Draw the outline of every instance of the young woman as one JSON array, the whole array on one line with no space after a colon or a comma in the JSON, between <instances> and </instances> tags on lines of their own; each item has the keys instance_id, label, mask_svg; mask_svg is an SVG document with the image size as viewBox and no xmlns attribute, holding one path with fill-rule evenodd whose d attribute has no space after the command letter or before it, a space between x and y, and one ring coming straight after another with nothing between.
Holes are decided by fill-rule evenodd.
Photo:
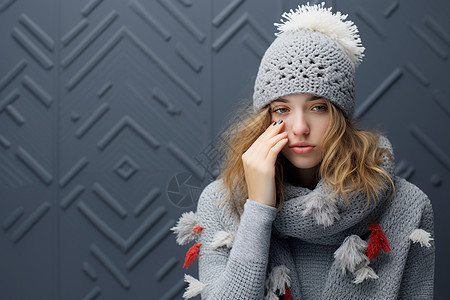
<instances>
[{"instance_id":1,"label":"young woman","mask_svg":"<svg viewBox=\"0 0 450 300\"><path fill-rule=\"evenodd\" d=\"M248 112L242 120L233 124L229 131L227 157L219 178L207 186L200 197L197 212L184 213L174 230L178 234L177 243L184 244L197 240L187 253L185 268L199 255L199 281L186 274L185 278L189 285L183 297L190 298L201 293L203 299L432 299L434 268L433 218L430 201L422 191L410 183L395 176L392 147L386 138L373 133L356 129L351 119L354 108L354 72L363 57L363 48L355 25L338 12L334 14L322 4L302 7L283 15L285 22L277 25L280 32L263 57L256 80L252 112Z\"/></svg>"}]
</instances>

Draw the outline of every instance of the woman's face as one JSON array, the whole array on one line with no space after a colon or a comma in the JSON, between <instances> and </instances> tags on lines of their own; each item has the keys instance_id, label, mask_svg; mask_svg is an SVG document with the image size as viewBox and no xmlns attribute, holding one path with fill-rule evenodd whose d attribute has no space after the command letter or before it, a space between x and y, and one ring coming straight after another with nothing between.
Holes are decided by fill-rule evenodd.
<instances>
[{"instance_id":1,"label":"woman's face","mask_svg":"<svg viewBox=\"0 0 450 300\"><path fill-rule=\"evenodd\" d=\"M285 124L284 129L288 134L288 142L281 152L295 167L302 169L307 169L315 167L322 161L323 150L321 147L323 143L325 133L329 125L330 121L329 105L333 105L329 101L324 98L317 97L311 94L294 94L281 97L270 104L270 112L272 121L278 122L281 118Z\"/></svg>"}]
</instances>

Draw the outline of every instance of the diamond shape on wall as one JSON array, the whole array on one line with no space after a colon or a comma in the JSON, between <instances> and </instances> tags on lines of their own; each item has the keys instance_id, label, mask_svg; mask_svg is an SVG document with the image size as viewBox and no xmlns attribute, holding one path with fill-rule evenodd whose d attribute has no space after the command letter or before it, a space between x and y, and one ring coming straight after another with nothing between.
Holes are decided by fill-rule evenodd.
<instances>
[{"instance_id":1,"label":"diamond shape on wall","mask_svg":"<svg viewBox=\"0 0 450 300\"><path fill-rule=\"evenodd\" d=\"M126 181L130 178L140 169L137 163L127 155L126 155L115 165L114 170L124 181Z\"/></svg>"}]
</instances>

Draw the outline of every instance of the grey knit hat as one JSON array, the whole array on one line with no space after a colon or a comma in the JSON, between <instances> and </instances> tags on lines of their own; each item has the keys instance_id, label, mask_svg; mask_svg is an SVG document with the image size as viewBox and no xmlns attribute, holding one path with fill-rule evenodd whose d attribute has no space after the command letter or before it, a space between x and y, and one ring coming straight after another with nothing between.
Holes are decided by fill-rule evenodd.
<instances>
[{"instance_id":1,"label":"grey knit hat","mask_svg":"<svg viewBox=\"0 0 450 300\"><path fill-rule=\"evenodd\" d=\"M254 87L253 104L254 109L258 110L280 97L292 94L312 94L328 99L339 108L350 118L354 110L354 76L355 70L362 60L364 48L361 43L357 28L352 21L345 21L348 15L343 15L339 12L333 14L330 8L324 8L324 3L311 6L307 5L299 6L296 10L282 15L286 20L282 20L282 24L275 24L280 32L276 33L277 37L264 54L258 72Z\"/></svg>"}]
</instances>

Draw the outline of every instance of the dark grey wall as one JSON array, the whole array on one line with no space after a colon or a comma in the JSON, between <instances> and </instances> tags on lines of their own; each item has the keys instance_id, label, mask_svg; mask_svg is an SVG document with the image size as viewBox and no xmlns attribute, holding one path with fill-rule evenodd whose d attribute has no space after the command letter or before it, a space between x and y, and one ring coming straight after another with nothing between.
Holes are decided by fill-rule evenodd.
<instances>
[{"instance_id":1,"label":"dark grey wall","mask_svg":"<svg viewBox=\"0 0 450 300\"><path fill-rule=\"evenodd\" d=\"M0 0L0 223L0 299L180 299L184 288L183 273L197 273L195 264L187 271L181 268L187 247L177 247L169 229L182 212L194 209L199 192L214 175L215 147L210 143L222 129L228 115L240 100L251 97L253 83L259 61L265 49L273 39L273 23L279 20L281 12L297 6L297 0L214 0L204 1L182 0L82 0ZM395 148L398 174L415 183L429 195L434 205L437 249L436 280L436 299L448 299L450 292L445 273L450 267L448 256L450 245L446 231L449 226L450 162L449 118L450 114L450 71L448 59L450 43L449 1L335 0L326 3L348 13L359 27L366 50L365 61L358 70L357 89L357 112L364 126L379 129L387 135Z\"/></svg>"}]
</instances>

